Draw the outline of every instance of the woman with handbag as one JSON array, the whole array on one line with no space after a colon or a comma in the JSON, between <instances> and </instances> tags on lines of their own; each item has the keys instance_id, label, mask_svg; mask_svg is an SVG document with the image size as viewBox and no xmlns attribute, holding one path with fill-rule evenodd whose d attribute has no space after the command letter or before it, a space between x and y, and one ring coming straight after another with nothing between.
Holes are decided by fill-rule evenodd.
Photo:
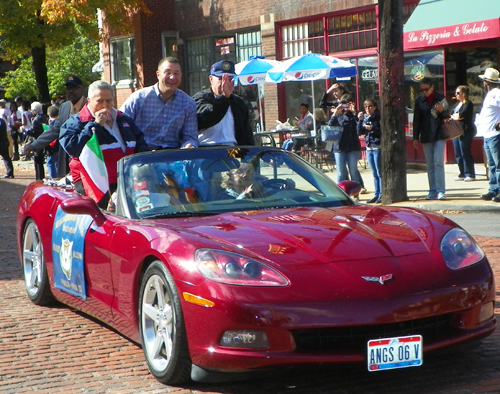
<instances>
[{"instance_id":1,"label":"woman with handbag","mask_svg":"<svg viewBox=\"0 0 500 394\"><path fill-rule=\"evenodd\" d=\"M419 85L421 94L416 97L414 107L413 140L414 149L419 149L419 141L422 145L426 161L429 187L429 193L426 199L431 200L441 200L446 199L445 187L444 151L446 142L442 137L441 131L443 119L448 119L449 115L446 110L447 104L444 95L435 91L434 83L428 77L421 80Z\"/></svg>"},{"instance_id":2,"label":"woman with handbag","mask_svg":"<svg viewBox=\"0 0 500 394\"><path fill-rule=\"evenodd\" d=\"M473 139L477 132L474 122L474 106L471 100L469 100L469 89L466 85L461 85L456 88L456 98L458 101L457 105L451 110L451 118L457 120L464 131L463 135L457 138L453 139L453 145L456 159L459 169L459 175L454 179L457 181L465 181L467 182L475 180L475 174L474 161L471 150Z\"/></svg>"}]
</instances>

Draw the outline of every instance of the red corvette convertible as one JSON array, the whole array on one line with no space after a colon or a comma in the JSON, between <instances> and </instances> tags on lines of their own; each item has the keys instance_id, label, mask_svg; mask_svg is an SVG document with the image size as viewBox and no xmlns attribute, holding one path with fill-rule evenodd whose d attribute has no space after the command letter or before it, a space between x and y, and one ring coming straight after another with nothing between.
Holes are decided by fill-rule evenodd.
<instances>
[{"instance_id":1,"label":"red corvette convertible","mask_svg":"<svg viewBox=\"0 0 500 394\"><path fill-rule=\"evenodd\" d=\"M117 208L112 212L101 210L90 198L78 196L70 189L34 182L26 190L19 205L17 235L28 297L38 306L58 301L100 319L142 346L151 373L164 384L178 384L191 379L202 381L230 373L304 364L358 362L370 371L421 366L426 352L454 346L475 345L492 333L497 324L494 315L495 284L486 255L467 232L439 214L407 208L359 205L349 198L357 184L347 182L338 185L294 154L268 147L213 148L150 152L126 157L118 163L118 189L112 197Z\"/></svg>"}]
</instances>

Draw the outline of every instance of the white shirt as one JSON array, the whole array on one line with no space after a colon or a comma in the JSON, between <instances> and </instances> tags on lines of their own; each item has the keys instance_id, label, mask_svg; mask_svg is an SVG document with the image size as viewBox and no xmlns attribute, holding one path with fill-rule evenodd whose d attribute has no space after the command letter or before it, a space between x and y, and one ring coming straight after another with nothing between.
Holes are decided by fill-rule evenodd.
<instances>
[{"instance_id":1,"label":"white shirt","mask_svg":"<svg viewBox=\"0 0 500 394\"><path fill-rule=\"evenodd\" d=\"M234 121L234 117L232 113L231 107L229 107L227 112L223 119L217 124L211 127L204 129L200 130L198 138L200 146L221 145L236 145L237 143L235 138Z\"/></svg>"},{"instance_id":2,"label":"white shirt","mask_svg":"<svg viewBox=\"0 0 500 394\"><path fill-rule=\"evenodd\" d=\"M476 126L478 131L478 135L486 138L490 138L500 134L500 132L495 130L495 125L500 122L500 88L494 88L488 92L483 102L483 105L480 113L476 118Z\"/></svg>"}]
</instances>

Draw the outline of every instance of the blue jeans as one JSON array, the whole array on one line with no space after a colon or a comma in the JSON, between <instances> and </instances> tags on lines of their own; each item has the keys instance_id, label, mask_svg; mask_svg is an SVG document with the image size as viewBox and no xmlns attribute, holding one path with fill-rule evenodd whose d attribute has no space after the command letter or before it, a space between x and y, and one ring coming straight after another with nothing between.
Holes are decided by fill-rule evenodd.
<instances>
[{"instance_id":1,"label":"blue jeans","mask_svg":"<svg viewBox=\"0 0 500 394\"><path fill-rule=\"evenodd\" d=\"M58 152L55 152L50 155L47 155L46 163L49 174L50 179L54 179L58 177Z\"/></svg>"},{"instance_id":2,"label":"blue jeans","mask_svg":"<svg viewBox=\"0 0 500 394\"><path fill-rule=\"evenodd\" d=\"M349 170L350 179L357 182L360 182L359 176L359 172L357 168L357 164L359 159L359 151L353 151L349 152L334 152L335 159L337 166L337 183L347 179L347 166Z\"/></svg>"},{"instance_id":3,"label":"blue jeans","mask_svg":"<svg viewBox=\"0 0 500 394\"><path fill-rule=\"evenodd\" d=\"M489 171L489 192L495 194L499 194L500 176L500 134L493 137L484 139L484 148L487 160Z\"/></svg>"},{"instance_id":4,"label":"blue jeans","mask_svg":"<svg viewBox=\"0 0 500 394\"><path fill-rule=\"evenodd\" d=\"M453 144L455 156L459 170L459 177L468 177L475 178L475 174L474 161L471 150L474 133L469 133L465 134L461 137L453 139Z\"/></svg>"},{"instance_id":5,"label":"blue jeans","mask_svg":"<svg viewBox=\"0 0 500 394\"><path fill-rule=\"evenodd\" d=\"M427 171L428 175L429 189L429 194L445 193L445 181L444 158L444 153L446 141L442 140L431 143L426 143L422 144L426 160Z\"/></svg>"},{"instance_id":6,"label":"blue jeans","mask_svg":"<svg viewBox=\"0 0 500 394\"><path fill-rule=\"evenodd\" d=\"M381 149L367 149L366 154L367 152L367 160L373 176L374 180L375 193L375 197L377 198L381 197L382 191L382 181L381 176L382 172L381 159Z\"/></svg>"}]
</instances>

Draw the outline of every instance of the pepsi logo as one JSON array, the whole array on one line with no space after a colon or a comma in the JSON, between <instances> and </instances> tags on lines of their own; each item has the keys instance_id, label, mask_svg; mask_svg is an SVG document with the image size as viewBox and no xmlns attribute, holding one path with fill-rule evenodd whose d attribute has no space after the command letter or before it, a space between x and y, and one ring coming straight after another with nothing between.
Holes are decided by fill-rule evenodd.
<instances>
[{"instance_id":1,"label":"pepsi logo","mask_svg":"<svg viewBox=\"0 0 500 394\"><path fill-rule=\"evenodd\" d=\"M295 74L295 78L298 79L302 79L303 77L302 72L298 72Z\"/></svg>"},{"instance_id":2,"label":"pepsi logo","mask_svg":"<svg viewBox=\"0 0 500 394\"><path fill-rule=\"evenodd\" d=\"M254 83L254 77L252 76L248 76L247 78L247 82L250 84Z\"/></svg>"}]
</instances>

